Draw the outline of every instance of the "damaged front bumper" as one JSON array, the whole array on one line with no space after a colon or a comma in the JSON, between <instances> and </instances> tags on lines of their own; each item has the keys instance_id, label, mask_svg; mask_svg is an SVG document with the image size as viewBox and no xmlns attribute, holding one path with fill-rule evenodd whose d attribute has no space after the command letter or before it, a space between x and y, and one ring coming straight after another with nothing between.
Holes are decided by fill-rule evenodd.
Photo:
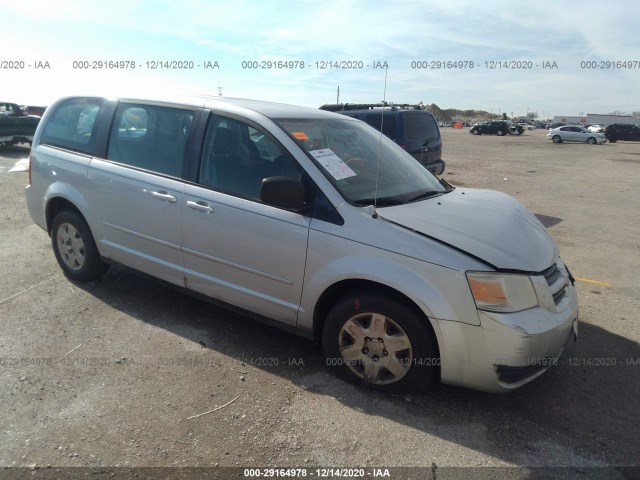
<instances>
[{"instance_id":1,"label":"damaged front bumper","mask_svg":"<svg viewBox=\"0 0 640 480\"><path fill-rule=\"evenodd\" d=\"M456 346L441 353L441 378L443 383L466 387L496 393L512 391L535 379L551 367L560 363L559 359L567 344L577 340L578 328L578 307L575 287L568 285L564 296L554 312L542 307L538 307L515 313L498 313L479 311L480 326L467 325L455 322L439 321L440 333L449 339L456 335L460 336Z\"/></svg>"}]
</instances>

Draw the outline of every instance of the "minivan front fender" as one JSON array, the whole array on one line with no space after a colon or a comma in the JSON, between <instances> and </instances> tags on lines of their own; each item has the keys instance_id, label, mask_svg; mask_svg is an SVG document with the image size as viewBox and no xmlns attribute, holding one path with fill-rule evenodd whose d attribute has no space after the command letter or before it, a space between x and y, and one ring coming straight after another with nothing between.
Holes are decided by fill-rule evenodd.
<instances>
[{"instance_id":1,"label":"minivan front fender","mask_svg":"<svg viewBox=\"0 0 640 480\"><path fill-rule=\"evenodd\" d=\"M360 280L377 283L394 290L407 297L418 306L427 318L461 322L473 325L480 325L480 320L464 272L423 261L312 229L310 234L304 286L301 301L301 307L298 318L298 328L305 330L313 330L314 314L317 303L324 293L334 285L345 280Z\"/></svg>"}]
</instances>

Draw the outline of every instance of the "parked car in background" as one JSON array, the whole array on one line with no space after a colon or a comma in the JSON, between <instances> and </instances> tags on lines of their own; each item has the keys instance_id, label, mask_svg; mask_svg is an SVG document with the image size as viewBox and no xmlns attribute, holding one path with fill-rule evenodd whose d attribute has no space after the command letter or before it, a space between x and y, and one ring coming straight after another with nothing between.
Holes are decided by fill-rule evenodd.
<instances>
[{"instance_id":1,"label":"parked car in background","mask_svg":"<svg viewBox=\"0 0 640 480\"><path fill-rule=\"evenodd\" d=\"M609 141L613 143L619 140L628 141L640 141L640 126L633 124L612 124L607 126L604 132L604 134Z\"/></svg>"},{"instance_id":2,"label":"parked car in background","mask_svg":"<svg viewBox=\"0 0 640 480\"><path fill-rule=\"evenodd\" d=\"M526 130L535 130L537 127L528 123L524 122L518 122L517 125L522 127Z\"/></svg>"},{"instance_id":3,"label":"parked car in background","mask_svg":"<svg viewBox=\"0 0 640 480\"><path fill-rule=\"evenodd\" d=\"M562 127L562 126L566 126L566 124L561 122L557 122L559 123L555 123L548 125L547 129L550 130Z\"/></svg>"},{"instance_id":4,"label":"parked car in background","mask_svg":"<svg viewBox=\"0 0 640 480\"><path fill-rule=\"evenodd\" d=\"M52 249L64 275L75 281L92 281L106 272L109 263L123 264L195 295L319 342L328 367L352 382L385 391L427 390L435 381L492 392L508 392L525 385L556 364L567 343L578 338L578 308L575 282L559 253L557 245L534 214L514 198L497 191L453 187L434 176L398 145L360 120L326 111L267 102L219 97L107 98L70 96L51 105L34 137L26 196L30 216L51 238Z\"/></svg>"},{"instance_id":5,"label":"parked car in background","mask_svg":"<svg viewBox=\"0 0 640 480\"><path fill-rule=\"evenodd\" d=\"M384 107L380 104L332 104L320 107L321 109L338 113L361 120L368 124L391 139L409 153L430 171L433 175L441 175L445 169L445 163L442 157L442 141L439 128L434 116L430 113L415 106L404 105L402 106Z\"/></svg>"},{"instance_id":6,"label":"parked car in background","mask_svg":"<svg viewBox=\"0 0 640 480\"><path fill-rule=\"evenodd\" d=\"M0 145L12 145L18 143L31 143L35 132L41 118L25 115L17 104L8 102L0 102Z\"/></svg>"},{"instance_id":7,"label":"parked car in background","mask_svg":"<svg viewBox=\"0 0 640 480\"><path fill-rule=\"evenodd\" d=\"M475 135L494 134L499 136L503 136L511 133L513 125L506 121L488 121L486 122L480 123L470 128L470 133Z\"/></svg>"},{"instance_id":8,"label":"parked car in background","mask_svg":"<svg viewBox=\"0 0 640 480\"><path fill-rule=\"evenodd\" d=\"M589 144L604 144L607 140L604 134L591 132L580 126L563 126L558 128L550 130L547 135L547 138L551 139L554 143L561 143L565 141L572 142L585 142Z\"/></svg>"},{"instance_id":9,"label":"parked car in background","mask_svg":"<svg viewBox=\"0 0 640 480\"><path fill-rule=\"evenodd\" d=\"M518 135L523 134L525 130L525 127L521 125L510 123L512 122L509 122L511 131L510 132L511 134Z\"/></svg>"},{"instance_id":10,"label":"parked car in background","mask_svg":"<svg viewBox=\"0 0 640 480\"><path fill-rule=\"evenodd\" d=\"M27 115L42 117L46 109L46 107L38 106L26 106L21 110Z\"/></svg>"}]
</instances>

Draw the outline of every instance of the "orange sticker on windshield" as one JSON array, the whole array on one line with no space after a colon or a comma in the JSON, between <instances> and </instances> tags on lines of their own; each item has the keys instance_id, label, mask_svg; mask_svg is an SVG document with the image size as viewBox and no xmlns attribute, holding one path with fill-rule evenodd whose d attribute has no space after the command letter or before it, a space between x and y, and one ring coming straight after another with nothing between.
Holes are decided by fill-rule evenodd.
<instances>
[{"instance_id":1,"label":"orange sticker on windshield","mask_svg":"<svg viewBox=\"0 0 640 480\"><path fill-rule=\"evenodd\" d=\"M296 139L301 140L309 140L309 137L303 132L292 132L292 134Z\"/></svg>"}]
</instances>

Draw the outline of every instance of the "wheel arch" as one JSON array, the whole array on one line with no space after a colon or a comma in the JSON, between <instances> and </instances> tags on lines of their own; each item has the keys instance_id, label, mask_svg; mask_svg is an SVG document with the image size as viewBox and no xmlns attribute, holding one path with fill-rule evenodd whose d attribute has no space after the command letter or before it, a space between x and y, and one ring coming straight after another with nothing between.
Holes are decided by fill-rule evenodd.
<instances>
[{"instance_id":1,"label":"wheel arch","mask_svg":"<svg viewBox=\"0 0 640 480\"><path fill-rule=\"evenodd\" d=\"M50 199L46 206L46 211L45 216L46 222L47 232L51 235L53 220L58 213L64 210L72 210L83 216L86 222L85 216L75 204L66 198L58 196Z\"/></svg>"},{"instance_id":2,"label":"wheel arch","mask_svg":"<svg viewBox=\"0 0 640 480\"><path fill-rule=\"evenodd\" d=\"M97 245L99 245L99 239L103 238L101 226L96 220L93 209L80 190L67 183L59 182L50 185L44 196L43 210L45 215L46 229L50 236L53 220L60 211L67 209L78 212L85 220L95 240Z\"/></svg>"},{"instance_id":3,"label":"wheel arch","mask_svg":"<svg viewBox=\"0 0 640 480\"><path fill-rule=\"evenodd\" d=\"M328 287L321 295L316 303L313 315L313 334L316 341L320 342L325 321L328 314L332 307L342 298L353 292L366 289L370 292L389 298L398 302L412 310L417 315L424 320L424 323L433 337L434 343L439 356L440 354L438 336L430 319L425 313L411 298L399 291L387 285L370 280L360 279L346 279L337 282Z\"/></svg>"}]
</instances>

